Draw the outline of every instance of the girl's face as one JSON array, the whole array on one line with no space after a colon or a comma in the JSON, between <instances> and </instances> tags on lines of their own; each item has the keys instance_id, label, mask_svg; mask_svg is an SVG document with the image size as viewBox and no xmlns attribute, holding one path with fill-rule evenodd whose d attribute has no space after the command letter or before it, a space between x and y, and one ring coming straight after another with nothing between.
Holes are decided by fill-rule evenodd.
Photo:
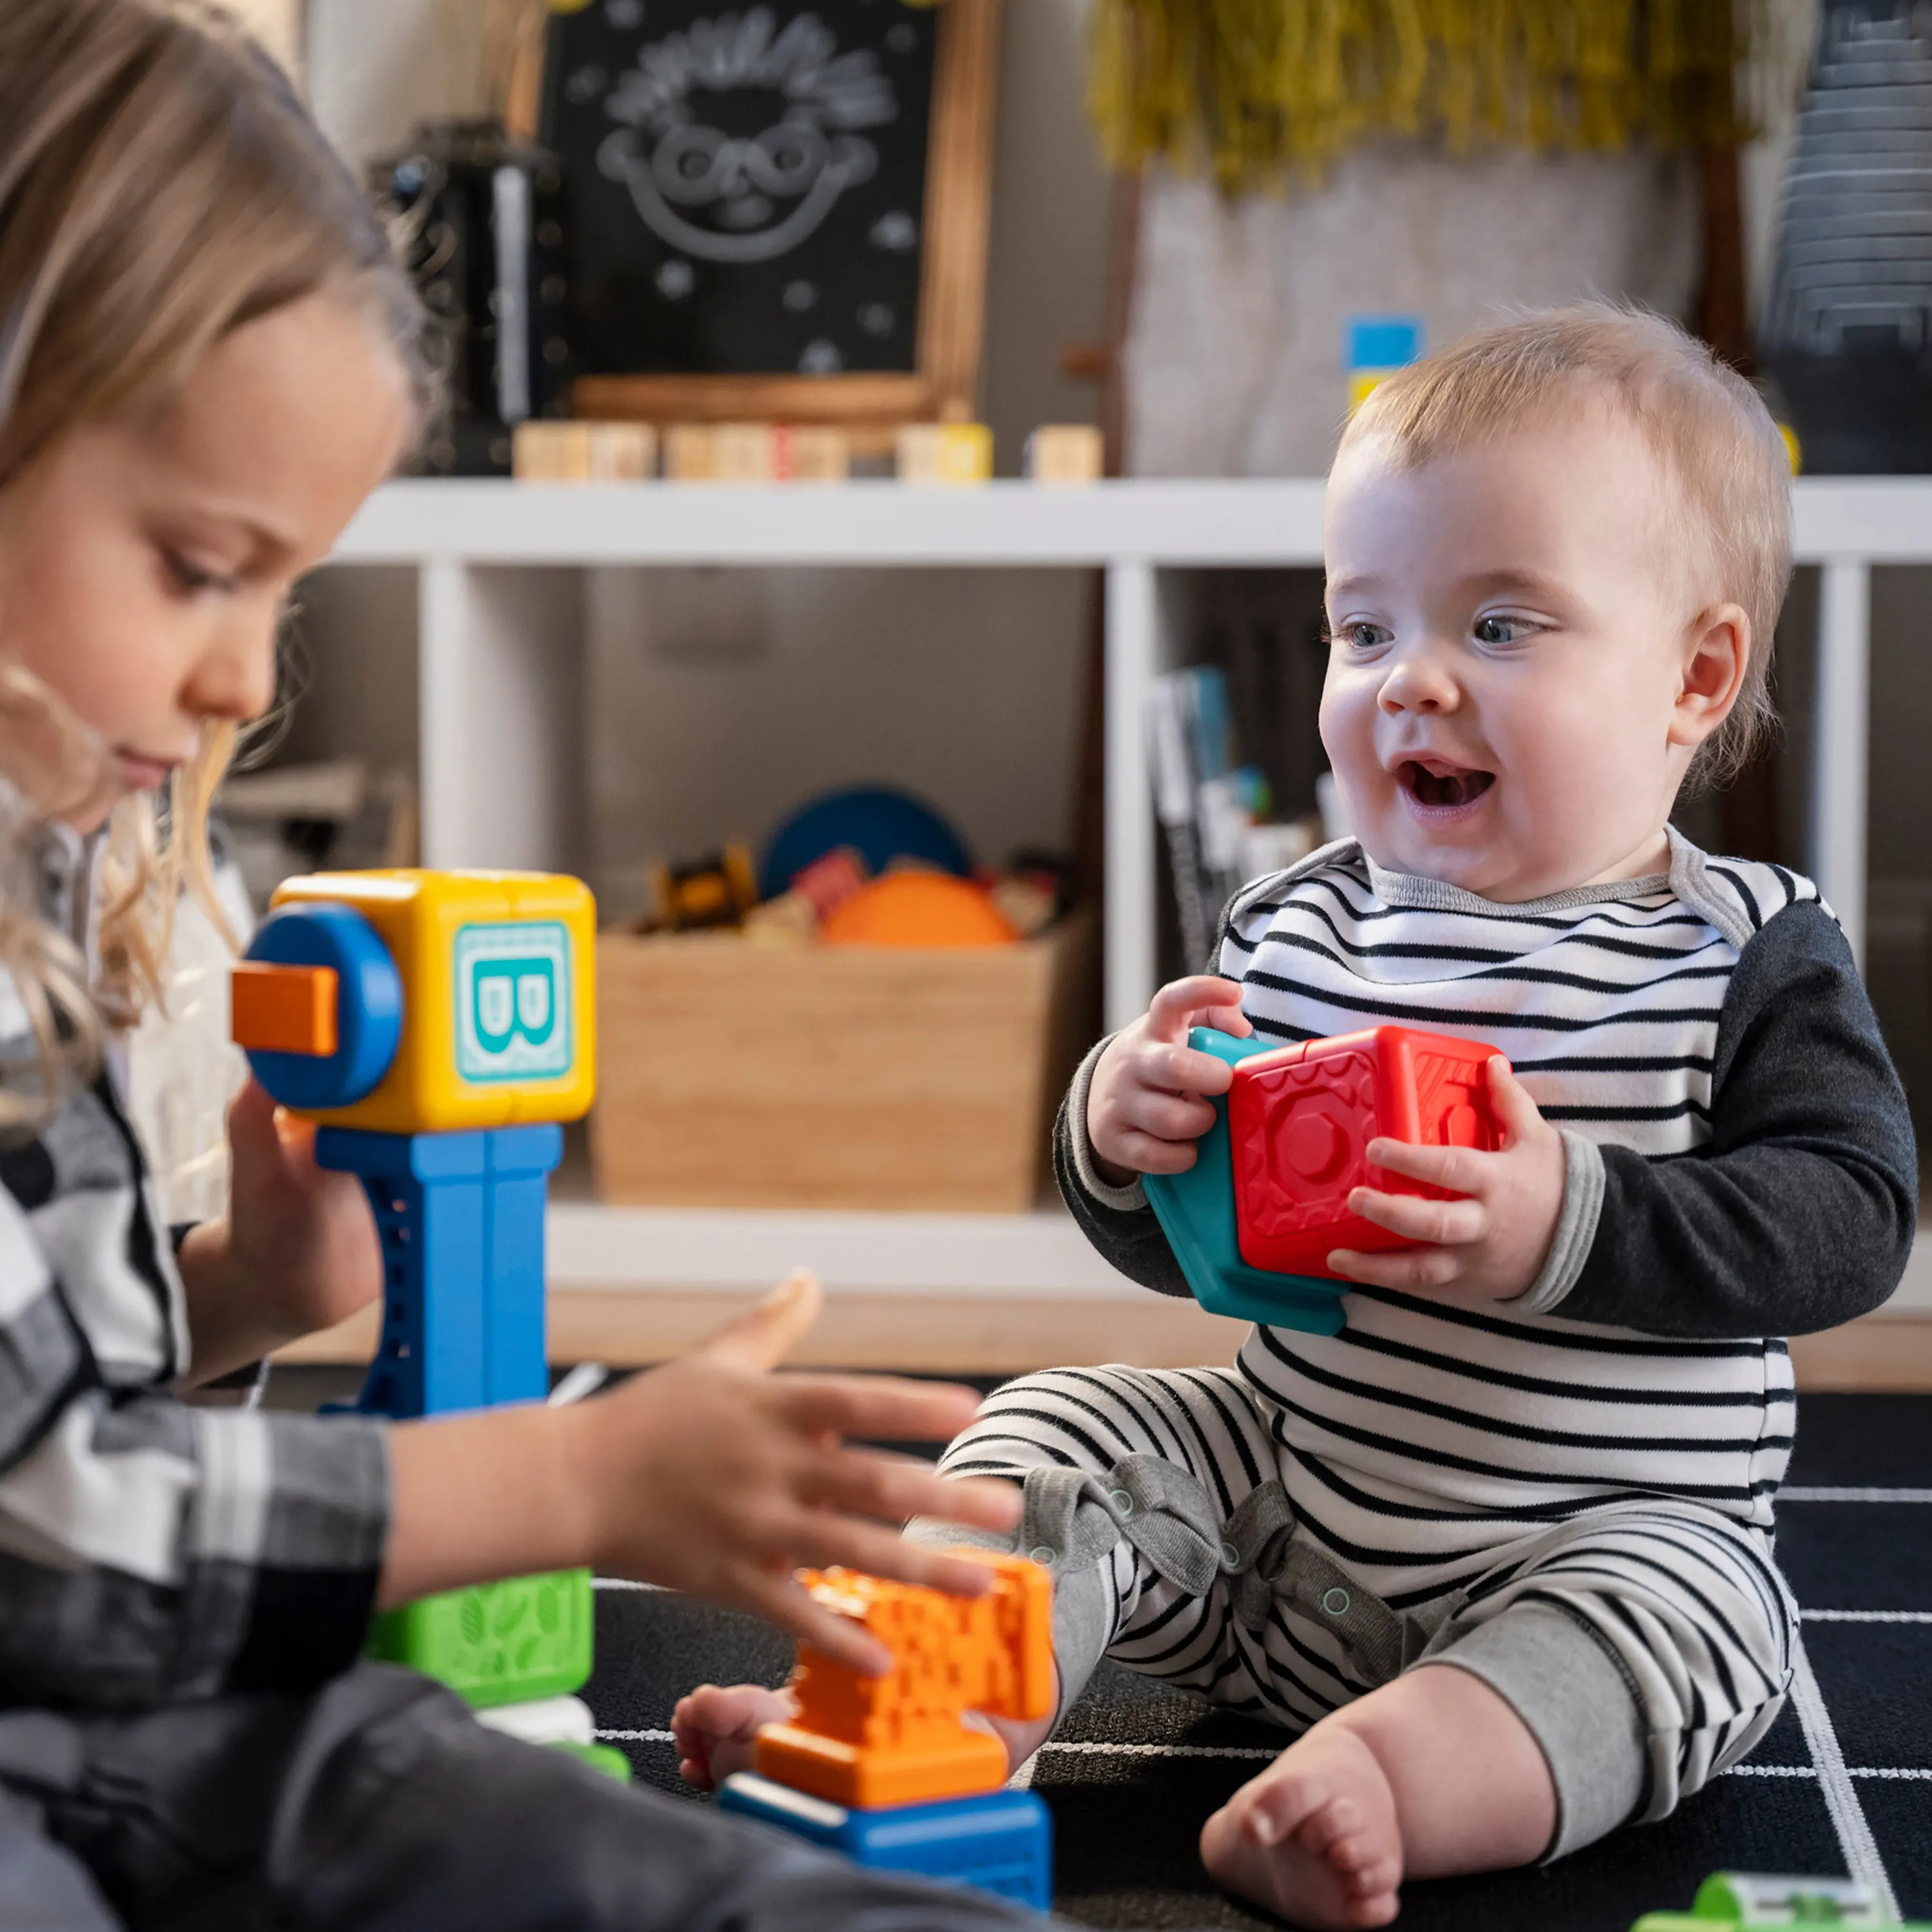
<instances>
[{"instance_id":1,"label":"girl's face","mask_svg":"<svg viewBox=\"0 0 1932 1932\"><path fill-rule=\"evenodd\" d=\"M325 556L356 508L394 466L410 424L410 404L398 362L374 325L340 301L315 295L248 322L221 340L169 402L128 418L84 427L64 441L0 521L0 657L34 674L95 733L110 755L110 794L152 788L193 756L205 723L252 719L272 700L278 623L293 582ZM97 803L82 830L105 814Z\"/></svg>"}]
</instances>

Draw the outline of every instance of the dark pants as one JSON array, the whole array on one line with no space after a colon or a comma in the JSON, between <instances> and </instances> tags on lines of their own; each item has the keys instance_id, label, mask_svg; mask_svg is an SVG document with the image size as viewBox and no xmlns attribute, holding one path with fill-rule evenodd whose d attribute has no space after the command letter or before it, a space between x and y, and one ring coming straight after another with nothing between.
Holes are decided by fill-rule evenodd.
<instances>
[{"instance_id":1,"label":"dark pants","mask_svg":"<svg viewBox=\"0 0 1932 1932\"><path fill-rule=\"evenodd\" d=\"M866 1872L777 1833L658 1794L628 1790L563 1754L523 1744L478 1726L458 1700L425 1678L398 1668L364 1663L311 1696L243 1695L126 1719L65 1719L38 1713L0 1714L0 1926L10 1932L226 1932L231 1928L350 1932L996 1932L1043 1922L983 1895Z\"/></svg>"}]
</instances>

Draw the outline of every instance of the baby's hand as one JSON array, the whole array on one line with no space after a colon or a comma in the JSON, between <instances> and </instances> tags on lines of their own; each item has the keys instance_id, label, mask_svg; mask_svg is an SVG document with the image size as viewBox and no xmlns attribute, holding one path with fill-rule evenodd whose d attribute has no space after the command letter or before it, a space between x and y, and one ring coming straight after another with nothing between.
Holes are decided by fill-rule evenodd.
<instances>
[{"instance_id":1,"label":"baby's hand","mask_svg":"<svg viewBox=\"0 0 1932 1932\"><path fill-rule=\"evenodd\" d=\"M1210 1026L1239 1038L1252 1030L1240 1010L1239 986L1220 976L1202 974L1171 983L1156 993L1148 1013L1114 1036L1096 1067L1088 1091L1086 1127L1102 1175L1111 1185L1125 1186L1138 1174L1174 1174L1189 1170L1196 1157L1193 1144L1214 1124L1214 1111L1206 1096L1225 1094L1232 1083L1232 1070L1225 1062L1187 1047L1188 1030L1196 1025Z\"/></svg>"},{"instance_id":2,"label":"baby's hand","mask_svg":"<svg viewBox=\"0 0 1932 1932\"><path fill-rule=\"evenodd\" d=\"M1420 1146L1378 1138L1366 1150L1368 1161L1390 1172L1468 1198L1440 1201L1359 1187L1349 1197L1350 1210L1377 1226L1428 1245L1376 1254L1339 1250L1328 1256L1330 1268L1347 1280L1396 1289L1444 1291L1444 1298L1479 1302L1507 1300L1525 1293L1542 1270L1561 1215L1565 1186L1565 1156L1561 1134L1544 1119L1504 1060L1499 1055L1487 1062L1492 1105L1504 1133L1499 1151Z\"/></svg>"},{"instance_id":3,"label":"baby's hand","mask_svg":"<svg viewBox=\"0 0 1932 1932\"><path fill-rule=\"evenodd\" d=\"M969 1596L982 1593L992 1577L983 1565L901 1539L905 1520L922 1514L1002 1533L1014 1528L1022 1512L1019 1489L1004 1480L943 1478L920 1459L846 1446L842 1438L947 1440L974 1419L980 1397L970 1388L878 1377L768 1372L816 1316L820 1297L815 1281L796 1276L759 1309L684 1356L559 1414L571 1436L564 1483L586 1513L589 1558L604 1573L660 1584L761 1616L832 1658L868 1673L890 1669L890 1653L857 1623L813 1600L793 1576L796 1566L836 1564Z\"/></svg>"},{"instance_id":4,"label":"baby's hand","mask_svg":"<svg viewBox=\"0 0 1932 1932\"><path fill-rule=\"evenodd\" d=\"M680 1777L701 1790L713 1790L730 1774L754 1767L757 1732L765 1725L787 1720L797 1714L796 1702L790 1692L750 1684L725 1688L706 1684L681 1700L673 1713L670 1727L679 1758Z\"/></svg>"}]
</instances>

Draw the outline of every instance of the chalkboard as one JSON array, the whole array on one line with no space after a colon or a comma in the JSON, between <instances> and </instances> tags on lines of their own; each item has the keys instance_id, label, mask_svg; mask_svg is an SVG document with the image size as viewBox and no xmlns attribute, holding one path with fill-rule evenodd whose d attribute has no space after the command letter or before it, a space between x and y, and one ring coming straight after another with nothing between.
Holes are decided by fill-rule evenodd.
<instances>
[{"instance_id":1,"label":"chalkboard","mask_svg":"<svg viewBox=\"0 0 1932 1932\"><path fill-rule=\"evenodd\" d=\"M567 277L574 358L597 413L712 416L735 412L746 380L760 386L757 414L845 416L932 414L962 386L958 364L963 338L976 362L982 295L994 1L776 0L729 10L715 0L592 0L551 18L545 52L540 140L564 164ZM775 411L772 379L806 384Z\"/></svg>"}]
</instances>

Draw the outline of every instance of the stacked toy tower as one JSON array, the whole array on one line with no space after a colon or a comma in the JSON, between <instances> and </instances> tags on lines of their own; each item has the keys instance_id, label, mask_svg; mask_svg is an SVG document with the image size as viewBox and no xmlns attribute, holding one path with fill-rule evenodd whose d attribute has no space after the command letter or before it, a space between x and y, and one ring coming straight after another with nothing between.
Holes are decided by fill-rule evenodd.
<instances>
[{"instance_id":1,"label":"stacked toy tower","mask_svg":"<svg viewBox=\"0 0 1932 1932\"><path fill-rule=\"evenodd\" d=\"M1372 1252L1414 1245L1353 1214L1346 1204L1355 1186L1443 1198L1442 1191L1388 1172L1367 1160L1366 1148L1378 1136L1414 1144L1497 1150L1502 1139L1490 1105L1486 1066L1496 1050L1484 1043L1394 1026L1282 1046L1198 1027L1190 1030L1189 1046L1233 1067L1229 1093L1215 1100L1216 1122L1198 1143L1195 1166L1180 1174L1144 1176L1144 1190L1196 1298L1212 1312L1279 1327L1332 1335L1344 1325L1340 1300L1352 1285L1328 1269L1325 1256L1338 1248Z\"/></svg>"},{"instance_id":2,"label":"stacked toy tower","mask_svg":"<svg viewBox=\"0 0 1932 1932\"><path fill-rule=\"evenodd\" d=\"M1053 1694L1050 1577L1028 1559L965 1549L956 1553L994 1568L992 1588L974 1600L838 1569L803 1578L818 1602L862 1624L893 1654L888 1675L866 1677L802 1644L790 1687L800 1707L794 1721L764 1727L757 1739L757 1771L729 1778L721 1789L721 1806L787 1829L868 1866L971 1885L1042 1910L1051 1904L1052 1823L1044 1804L1030 1791L1006 1789L1006 1752L996 1737L964 1721L968 1712L1030 1721L1049 1714Z\"/></svg>"},{"instance_id":3,"label":"stacked toy tower","mask_svg":"<svg viewBox=\"0 0 1932 1932\"><path fill-rule=\"evenodd\" d=\"M289 1112L317 1123L317 1162L362 1178L380 1234L385 1276L380 1344L356 1408L403 1419L547 1396L543 1231L548 1177L562 1154L562 1123L583 1116L594 1096L594 904L578 880L546 874L408 871L314 874L285 883L233 977L233 1033L262 1086ZM500 1729L571 1749L617 1776L628 1775L622 1754L594 1744L589 1711L576 1696L591 1670L592 1598L586 1570L516 1578L434 1596L379 1616L371 1634L371 1654L422 1669L452 1687Z\"/></svg>"}]
</instances>

